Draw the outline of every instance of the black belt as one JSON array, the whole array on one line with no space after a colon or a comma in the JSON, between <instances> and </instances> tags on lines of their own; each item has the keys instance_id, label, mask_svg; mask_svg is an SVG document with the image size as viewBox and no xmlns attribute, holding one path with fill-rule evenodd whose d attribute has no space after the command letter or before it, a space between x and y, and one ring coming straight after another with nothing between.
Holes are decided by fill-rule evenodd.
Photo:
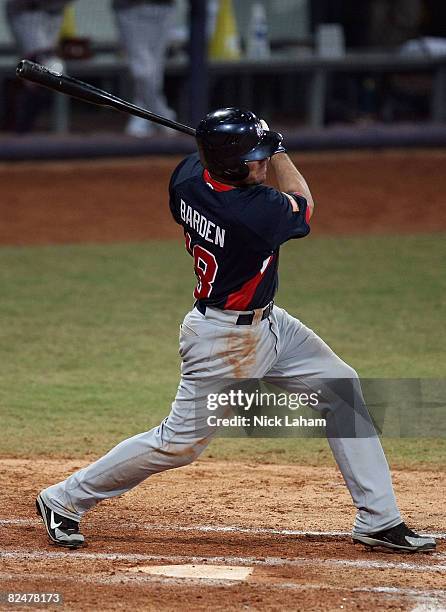
<instances>
[{"instance_id":1,"label":"black belt","mask_svg":"<svg viewBox=\"0 0 446 612\"><path fill-rule=\"evenodd\" d=\"M255 314L253 311L248 313L239 315L236 322L236 325L251 325L253 322ZM272 300L263 310L261 320L263 320L270 316L273 309L274 303ZM206 315L206 305L199 301L195 302L195 306L201 314Z\"/></svg>"}]
</instances>

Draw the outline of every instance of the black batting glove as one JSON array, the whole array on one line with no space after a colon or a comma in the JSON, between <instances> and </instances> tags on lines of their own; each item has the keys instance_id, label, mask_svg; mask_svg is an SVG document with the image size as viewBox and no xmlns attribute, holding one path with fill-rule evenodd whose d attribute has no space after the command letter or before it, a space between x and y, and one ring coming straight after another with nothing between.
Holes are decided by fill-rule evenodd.
<instances>
[{"instance_id":1,"label":"black batting glove","mask_svg":"<svg viewBox=\"0 0 446 612\"><path fill-rule=\"evenodd\" d=\"M287 151L285 147L283 145L283 138L282 134L278 133L280 137L280 139L277 148L274 152L273 155L277 154L278 153L286 153ZM260 122L262 126L262 128L266 131L270 131L270 129L268 123L263 119L261 119Z\"/></svg>"}]
</instances>

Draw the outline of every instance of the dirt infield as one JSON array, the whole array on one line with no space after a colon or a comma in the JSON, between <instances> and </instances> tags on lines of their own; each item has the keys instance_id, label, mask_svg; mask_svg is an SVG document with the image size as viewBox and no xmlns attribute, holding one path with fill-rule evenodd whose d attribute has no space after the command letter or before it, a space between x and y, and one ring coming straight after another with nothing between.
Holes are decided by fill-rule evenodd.
<instances>
[{"instance_id":1,"label":"dirt infield","mask_svg":"<svg viewBox=\"0 0 446 612\"><path fill-rule=\"evenodd\" d=\"M2 219L0 226L0 244L31 244L128 241L151 239L178 238L181 232L171 218L167 203L167 189L170 173L179 160L174 158L148 158L129 160L44 163L0 164L0 211ZM313 234L408 233L446 231L446 151L391 151L383 152L308 154L293 157L311 186L317 207L312 228Z\"/></svg>"},{"instance_id":2,"label":"dirt infield","mask_svg":"<svg viewBox=\"0 0 446 612\"><path fill-rule=\"evenodd\" d=\"M366 551L362 546L354 546L347 534L351 527L353 512L348 494L337 470L333 468L246 464L202 460L186 468L154 476L125 496L100 505L83 520L83 531L88 541L88 547L72 551L51 546L34 511L34 497L39 488L62 478L82 464L73 461L4 459L0 461L2 477L1 506L0 591L61 592L67 609L224 610L246 609L257 610L446 610L445 574L446 556L444 544L434 553L413 555ZM442 530L444 493L441 489L442 475L434 472L397 472L393 475L397 493L408 520L431 533ZM194 565L196 570L207 566L240 567L252 573L245 579L181 578L147 574L147 566L179 566Z\"/></svg>"}]
</instances>

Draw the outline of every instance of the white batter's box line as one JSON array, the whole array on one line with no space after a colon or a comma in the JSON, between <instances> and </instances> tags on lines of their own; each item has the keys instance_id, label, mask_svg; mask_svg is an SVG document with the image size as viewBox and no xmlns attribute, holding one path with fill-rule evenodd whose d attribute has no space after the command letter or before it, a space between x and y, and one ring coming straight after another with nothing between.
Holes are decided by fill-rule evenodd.
<instances>
[{"instance_id":1,"label":"white batter's box line","mask_svg":"<svg viewBox=\"0 0 446 612\"><path fill-rule=\"evenodd\" d=\"M433 573L446 571L446 564L435 563L431 564L412 562L400 562L396 561L335 559L334 558L320 559L301 557L295 557L287 559L280 557L244 557L192 555L156 555L132 553L99 553L32 550L25 549L18 550L0 550L0 559L36 561L47 560L58 560L62 558L68 558L72 560L91 560L96 561L100 560L141 562L143 561L179 563L211 563L229 565L251 565L272 567L283 566L314 566L353 567L359 569L392 569L404 571L428 572Z\"/></svg>"},{"instance_id":2,"label":"white batter's box line","mask_svg":"<svg viewBox=\"0 0 446 612\"><path fill-rule=\"evenodd\" d=\"M266 528L255 528L235 526L200 525L196 526L166 526L154 524L131 524L131 527L138 528L142 528L146 530L169 530L189 532L188 531L227 533L243 533L247 534L296 536L307 537L323 537L330 538L351 537L352 533L348 531L322 531L302 530L288 529ZM430 533L426 535L440 539L446 539L446 533Z\"/></svg>"},{"instance_id":3,"label":"white batter's box line","mask_svg":"<svg viewBox=\"0 0 446 612\"><path fill-rule=\"evenodd\" d=\"M345 531L313 531L289 529L265 528L256 528L236 526L202 525L183 526L181 525L168 525L137 523L113 523L118 527L129 529L141 529L149 531L161 531L194 532L237 533L265 535L275 535L309 537L319 537L332 538L351 537L351 532ZM0 526L33 526L42 524L40 519L0 519ZM438 539L446 539L446 533L442 532L435 533L431 532L425 534ZM103 523L92 521L88 525L98 525Z\"/></svg>"}]
</instances>

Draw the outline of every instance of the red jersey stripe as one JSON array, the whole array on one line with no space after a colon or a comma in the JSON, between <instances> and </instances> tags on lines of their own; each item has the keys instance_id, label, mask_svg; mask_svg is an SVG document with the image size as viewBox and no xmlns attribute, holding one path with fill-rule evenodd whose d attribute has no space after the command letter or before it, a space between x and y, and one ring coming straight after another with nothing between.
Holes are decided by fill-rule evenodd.
<instances>
[{"instance_id":1,"label":"red jersey stripe","mask_svg":"<svg viewBox=\"0 0 446 612\"><path fill-rule=\"evenodd\" d=\"M275 253L269 257L269 260L255 276L248 281L237 291L229 295L224 306L224 309L231 310L241 310L239 311L247 310L249 305L253 298L256 290L261 281L266 270L271 264L275 257Z\"/></svg>"},{"instance_id":2,"label":"red jersey stripe","mask_svg":"<svg viewBox=\"0 0 446 612\"><path fill-rule=\"evenodd\" d=\"M308 225L310 220L311 214L311 210L307 204L307 207L305 215L305 220Z\"/></svg>"},{"instance_id":3,"label":"red jersey stripe","mask_svg":"<svg viewBox=\"0 0 446 612\"><path fill-rule=\"evenodd\" d=\"M219 182L212 178L210 174L206 168L203 173L203 178L206 183L210 185L212 189L218 192L220 192L229 191L235 189L235 187L230 185L229 185Z\"/></svg>"},{"instance_id":4,"label":"red jersey stripe","mask_svg":"<svg viewBox=\"0 0 446 612\"><path fill-rule=\"evenodd\" d=\"M311 215L311 211L307 203L307 208L305 214L305 220L308 225L310 220ZM297 192L293 192L292 195L296 195L297 197L301 197L305 199L306 199L305 196Z\"/></svg>"}]
</instances>

